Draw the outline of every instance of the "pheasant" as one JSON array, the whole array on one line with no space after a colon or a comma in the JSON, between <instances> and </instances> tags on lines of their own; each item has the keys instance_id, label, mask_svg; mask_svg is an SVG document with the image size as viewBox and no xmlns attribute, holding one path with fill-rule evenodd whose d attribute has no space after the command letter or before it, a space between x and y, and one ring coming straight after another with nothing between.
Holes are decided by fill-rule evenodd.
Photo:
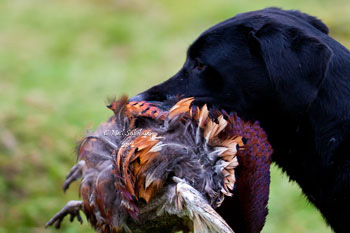
<instances>
[{"instance_id":1,"label":"pheasant","mask_svg":"<svg viewBox=\"0 0 350 233\"><path fill-rule=\"evenodd\" d=\"M267 136L258 123L245 122L233 113L228 113L222 110L209 110L206 104L200 107L193 105L194 98L182 98L174 104L154 102L129 102L126 96L112 102L108 107L115 113L107 122L101 124L95 132L89 133L81 142L77 149L78 161L69 172L63 186L65 192L72 182L81 178L80 195L83 201L71 201L48 222L46 226L54 225L58 229L65 216L70 215L72 220L76 217L81 222L80 210L84 213L90 223L98 232L107 233L134 232L139 233L156 232L174 232L179 231L200 233L204 232L231 233L236 229L243 232L259 232L263 227L267 213L270 176L269 172L272 149L268 141ZM229 226L222 216L235 216L235 224ZM244 227L237 227L238 223Z\"/></svg>"}]
</instances>

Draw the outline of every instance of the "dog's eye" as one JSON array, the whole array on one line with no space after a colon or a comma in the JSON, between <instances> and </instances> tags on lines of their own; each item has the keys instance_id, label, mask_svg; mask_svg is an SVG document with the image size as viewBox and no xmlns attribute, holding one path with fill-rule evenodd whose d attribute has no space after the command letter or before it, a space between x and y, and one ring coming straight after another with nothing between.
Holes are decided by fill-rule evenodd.
<instances>
[{"instance_id":1,"label":"dog's eye","mask_svg":"<svg viewBox=\"0 0 350 233\"><path fill-rule=\"evenodd\" d=\"M196 59L195 68L198 70L204 70L206 67L206 65L202 63L197 60Z\"/></svg>"}]
</instances>

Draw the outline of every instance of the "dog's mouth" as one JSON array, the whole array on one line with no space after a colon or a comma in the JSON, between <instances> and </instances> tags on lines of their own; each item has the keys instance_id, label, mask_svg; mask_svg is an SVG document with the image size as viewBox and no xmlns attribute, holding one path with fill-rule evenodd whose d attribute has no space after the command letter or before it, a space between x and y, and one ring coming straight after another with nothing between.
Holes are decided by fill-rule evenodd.
<instances>
[{"instance_id":1,"label":"dog's mouth","mask_svg":"<svg viewBox=\"0 0 350 233\"><path fill-rule=\"evenodd\" d=\"M201 107L205 104L211 110L215 109L218 110L225 110L228 112L235 111L233 112L238 112L239 109L235 109L235 107L232 102L232 98L226 98L223 96L217 96L217 97L205 95L197 95L199 96L193 95L187 96L183 94L173 95L168 95L148 94L147 92L141 93L129 99L130 102L137 102L144 101L155 104L158 107L164 110L169 110L171 106L175 105L179 101L184 98L194 97L194 99L191 106L196 106Z\"/></svg>"}]
</instances>

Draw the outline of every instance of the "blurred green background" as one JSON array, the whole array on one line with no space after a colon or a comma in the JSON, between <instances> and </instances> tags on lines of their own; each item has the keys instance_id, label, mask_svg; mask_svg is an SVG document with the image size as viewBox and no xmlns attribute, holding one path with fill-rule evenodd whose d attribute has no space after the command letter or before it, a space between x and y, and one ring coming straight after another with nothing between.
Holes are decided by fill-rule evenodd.
<instances>
[{"instance_id":1,"label":"blurred green background","mask_svg":"<svg viewBox=\"0 0 350 233\"><path fill-rule=\"evenodd\" d=\"M329 26L332 36L348 48L350 47L350 4L348 0L319 1L287 0L261 1L233 0L201 0L195 1L181 0L10 0L0 0L0 233L15 232L32 233L47 232L93 232L85 221L83 226L76 222L70 224L67 218L61 230L43 229L44 223L70 199L78 199L78 184L74 184L65 195L61 188L66 174L75 161L74 148L76 143L82 136L86 128L95 127L112 114L104 105L106 97L124 94L133 95L168 78L178 70L184 61L187 47L202 31L216 23L241 12L258 9L269 6L277 6L287 9L298 9L320 18ZM331 232L318 212L306 201L297 185L289 182L287 177L277 168L273 166L272 173L271 197L269 204L270 212L263 232L268 233L313 232L318 233Z\"/></svg>"}]
</instances>

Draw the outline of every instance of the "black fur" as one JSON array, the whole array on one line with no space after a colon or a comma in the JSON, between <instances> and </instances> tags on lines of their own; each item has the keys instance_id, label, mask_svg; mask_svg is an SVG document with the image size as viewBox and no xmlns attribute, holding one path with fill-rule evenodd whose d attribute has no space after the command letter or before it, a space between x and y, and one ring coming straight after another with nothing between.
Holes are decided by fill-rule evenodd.
<instances>
[{"instance_id":1,"label":"black fur","mask_svg":"<svg viewBox=\"0 0 350 233\"><path fill-rule=\"evenodd\" d=\"M135 97L133 99L164 100L176 95L195 96L198 103L204 102L234 111L247 120L258 120L266 131L274 150L273 161L287 173L291 179L298 183L307 197L321 212L326 220L335 232L350 232L350 53L347 49L328 35L328 28L319 19L297 11L287 11L274 8L240 14L216 25L201 34L188 50L188 56L182 69L174 76L160 85L155 86ZM230 213L225 210L223 214L235 231L234 219L230 219Z\"/></svg>"}]
</instances>

